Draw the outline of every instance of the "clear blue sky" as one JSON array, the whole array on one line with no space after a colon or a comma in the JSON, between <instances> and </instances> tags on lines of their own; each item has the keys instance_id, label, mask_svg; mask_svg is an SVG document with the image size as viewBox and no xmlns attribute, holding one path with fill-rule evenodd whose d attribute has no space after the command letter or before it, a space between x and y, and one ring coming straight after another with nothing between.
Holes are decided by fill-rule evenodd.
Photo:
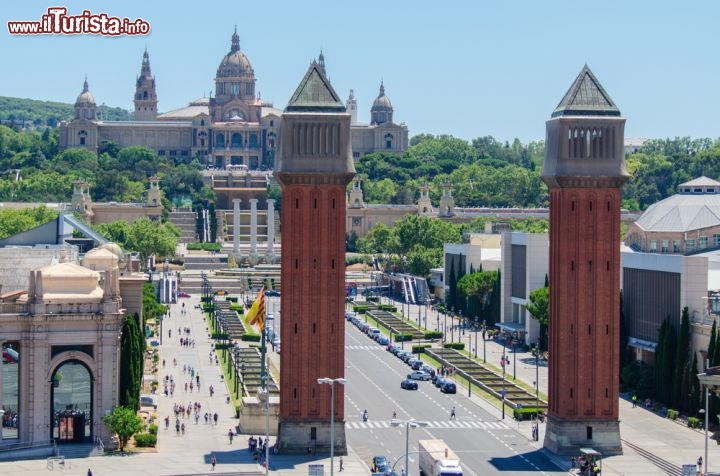
<instances>
[{"instance_id":1,"label":"clear blue sky","mask_svg":"<svg viewBox=\"0 0 720 476\"><path fill-rule=\"evenodd\" d=\"M0 95L72 102L80 92L85 74L98 103L131 109L135 78L139 72L143 50L147 46L157 84L160 111L173 110L214 90L214 76L221 59L229 50L233 28L237 24L242 49L248 57L257 76L256 91L282 109L313 59L323 50L331 82L344 101L352 87L358 100L359 120L365 123L382 78L394 108L396 122L406 122L412 135L420 133L449 134L466 139L489 135L504 141L517 137L524 142L544 138L544 124L584 64L588 64L627 119L626 137L717 137L720 112L720 63L718 59L720 2L618 1L589 2L542 0L512 1L379 1L347 2L339 0L162 2L129 0L117 2L90 0L43 3L31 0L2 3ZM104 37L96 35L63 36L59 35L19 36L9 34L6 21L39 20L49 6L65 5L70 14L78 15L85 9L118 17L141 18L150 23L151 31L147 36Z\"/></svg>"}]
</instances>

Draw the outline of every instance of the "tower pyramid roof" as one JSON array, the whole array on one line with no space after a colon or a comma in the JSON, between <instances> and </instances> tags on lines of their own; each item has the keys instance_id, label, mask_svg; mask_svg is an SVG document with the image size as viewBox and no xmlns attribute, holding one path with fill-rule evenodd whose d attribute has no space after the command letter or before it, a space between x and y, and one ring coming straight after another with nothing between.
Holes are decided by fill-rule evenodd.
<instances>
[{"instance_id":1,"label":"tower pyramid roof","mask_svg":"<svg viewBox=\"0 0 720 476\"><path fill-rule=\"evenodd\" d=\"M345 106L323 72L321 66L315 61L313 61L307 71L291 98L285 110L288 112L346 112Z\"/></svg>"},{"instance_id":2,"label":"tower pyramid roof","mask_svg":"<svg viewBox=\"0 0 720 476\"><path fill-rule=\"evenodd\" d=\"M587 65L584 65L581 71L552 114L552 117L563 116L620 116L620 111Z\"/></svg>"}]
</instances>

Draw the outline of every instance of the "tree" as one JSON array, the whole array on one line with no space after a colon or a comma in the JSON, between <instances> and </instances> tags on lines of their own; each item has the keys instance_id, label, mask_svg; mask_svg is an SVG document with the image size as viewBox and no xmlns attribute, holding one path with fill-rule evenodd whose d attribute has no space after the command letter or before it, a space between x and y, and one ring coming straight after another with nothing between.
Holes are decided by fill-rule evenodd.
<instances>
[{"instance_id":1,"label":"tree","mask_svg":"<svg viewBox=\"0 0 720 476\"><path fill-rule=\"evenodd\" d=\"M0 210L0 238L4 238L10 236L26 231L46 223L58 217L57 213L43 206L37 208L21 209L14 209L10 208Z\"/></svg>"},{"instance_id":2,"label":"tree","mask_svg":"<svg viewBox=\"0 0 720 476\"><path fill-rule=\"evenodd\" d=\"M160 224L144 217L137 220L131 225L124 221L96 225L95 229L100 233L114 240L124 249L139 252L144 263L149 255L156 255L160 257L172 256L176 250L180 229L168 222Z\"/></svg>"},{"instance_id":3,"label":"tree","mask_svg":"<svg viewBox=\"0 0 720 476\"><path fill-rule=\"evenodd\" d=\"M462 309L464 314L469 317L478 317L478 320L483 320L491 324L495 323L498 316L491 315L491 303L497 290L497 286L500 277L498 271L490 271L486 272L479 272L462 276L456 285L460 295L460 299L456 304Z\"/></svg>"},{"instance_id":4,"label":"tree","mask_svg":"<svg viewBox=\"0 0 720 476\"><path fill-rule=\"evenodd\" d=\"M539 345L541 350L547 349L547 333L549 318L549 288L547 286L531 292L529 296L530 301L527 307L527 311L540 323Z\"/></svg>"},{"instance_id":5,"label":"tree","mask_svg":"<svg viewBox=\"0 0 720 476\"><path fill-rule=\"evenodd\" d=\"M120 345L119 404L122 406L134 409L138 408L139 399L142 382L145 345L145 340L142 331L140 327L139 316L137 314L125 316L122 329Z\"/></svg>"},{"instance_id":6,"label":"tree","mask_svg":"<svg viewBox=\"0 0 720 476\"><path fill-rule=\"evenodd\" d=\"M118 436L120 447L120 451L123 451L129 440L132 436L142 431L144 425L142 420L137 414L135 409L122 406L119 406L114 408L110 414L104 416L103 420L107 427Z\"/></svg>"},{"instance_id":7,"label":"tree","mask_svg":"<svg viewBox=\"0 0 720 476\"><path fill-rule=\"evenodd\" d=\"M686 305L682 311L681 323L678 335L675 362L675 373L673 381L671 400L670 404L676 408L684 409L687 399L683 397L688 394L690 382L685 378L691 346L690 345L691 334L690 325L689 309Z\"/></svg>"}]
</instances>

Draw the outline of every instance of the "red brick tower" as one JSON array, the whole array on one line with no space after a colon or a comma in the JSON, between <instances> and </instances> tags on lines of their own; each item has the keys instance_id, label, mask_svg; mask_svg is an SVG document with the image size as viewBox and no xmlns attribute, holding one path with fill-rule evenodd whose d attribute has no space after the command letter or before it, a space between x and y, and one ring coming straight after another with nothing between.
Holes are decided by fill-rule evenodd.
<instances>
[{"instance_id":1,"label":"red brick tower","mask_svg":"<svg viewBox=\"0 0 720 476\"><path fill-rule=\"evenodd\" d=\"M591 447L605 454L622 453L618 420L619 356L620 223L621 187L628 177L624 159L624 117L586 65L546 123L546 149L542 177L550 191L549 414L544 446L552 452L560 454L576 454L580 447Z\"/></svg>"},{"instance_id":2,"label":"red brick tower","mask_svg":"<svg viewBox=\"0 0 720 476\"><path fill-rule=\"evenodd\" d=\"M282 297L281 341L282 345L278 447L283 452L328 451L330 442L331 386L318 384L318 378L344 378L344 308L346 187L355 174L350 141L350 116L327 78L323 67L313 61L282 115L279 155L274 175L282 186L282 255L281 259ZM334 436L336 454L346 454L344 423L344 385L334 384Z\"/></svg>"}]
</instances>

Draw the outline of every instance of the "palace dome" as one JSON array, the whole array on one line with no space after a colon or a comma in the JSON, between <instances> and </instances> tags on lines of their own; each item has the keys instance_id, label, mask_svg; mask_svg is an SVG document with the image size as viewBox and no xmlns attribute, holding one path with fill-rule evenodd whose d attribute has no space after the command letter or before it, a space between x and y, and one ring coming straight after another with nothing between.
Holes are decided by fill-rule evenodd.
<instances>
[{"instance_id":1,"label":"palace dome","mask_svg":"<svg viewBox=\"0 0 720 476\"><path fill-rule=\"evenodd\" d=\"M232 37L231 49L229 53L223 57L217 71L217 77L231 77L254 76L254 72L248 59L240 49L238 33L236 31Z\"/></svg>"},{"instance_id":2,"label":"palace dome","mask_svg":"<svg viewBox=\"0 0 720 476\"><path fill-rule=\"evenodd\" d=\"M84 82L83 91L79 95L76 100L75 107L81 107L96 106L96 102L93 95L89 91L87 79Z\"/></svg>"}]
</instances>

